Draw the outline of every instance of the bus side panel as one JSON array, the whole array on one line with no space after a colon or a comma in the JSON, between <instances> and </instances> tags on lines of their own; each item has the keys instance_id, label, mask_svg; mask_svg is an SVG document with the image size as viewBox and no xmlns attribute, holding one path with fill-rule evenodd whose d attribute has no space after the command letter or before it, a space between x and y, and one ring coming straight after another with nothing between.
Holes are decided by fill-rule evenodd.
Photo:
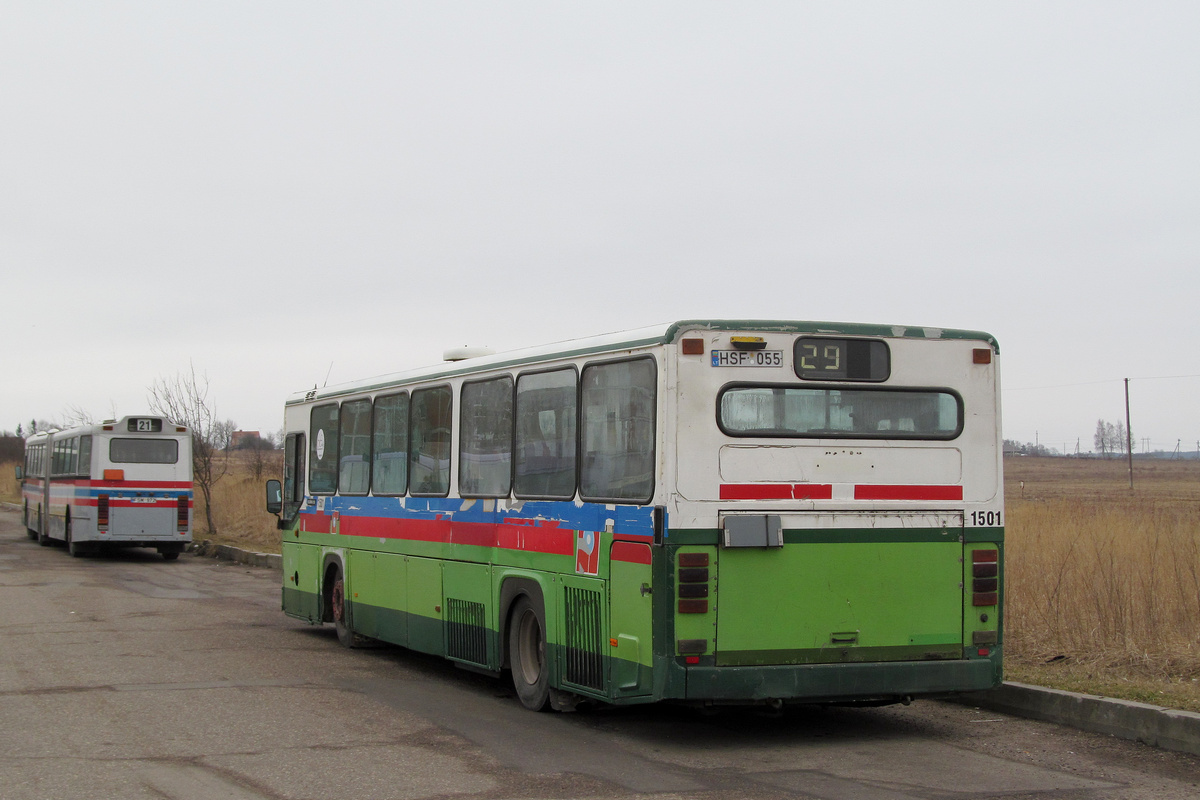
<instances>
[{"instance_id":1,"label":"bus side panel","mask_svg":"<svg viewBox=\"0 0 1200 800\"><path fill-rule=\"evenodd\" d=\"M406 606L408 611L408 648L436 655L445 655L443 616L442 562L435 559L407 557L407 580L404 585Z\"/></svg>"},{"instance_id":2,"label":"bus side panel","mask_svg":"<svg viewBox=\"0 0 1200 800\"><path fill-rule=\"evenodd\" d=\"M580 693L608 697L607 665L609 644L605 633L609 628L607 617L606 580L564 575L561 579L562 590L557 595L555 614L558 621L557 630L546 632L547 647L555 651L557 665L558 685Z\"/></svg>"},{"instance_id":3,"label":"bus side panel","mask_svg":"<svg viewBox=\"0 0 1200 800\"><path fill-rule=\"evenodd\" d=\"M620 698L648 697L652 688L653 656L653 637L652 596L653 590L652 549L648 544L618 541L613 543L610 553L609 615L610 679L613 694Z\"/></svg>"},{"instance_id":4,"label":"bus side panel","mask_svg":"<svg viewBox=\"0 0 1200 800\"><path fill-rule=\"evenodd\" d=\"M492 569L490 565L461 562L446 562L443 566L443 579L446 655L451 659L493 669L499 669L498 641L495 634L497 609L491 601Z\"/></svg>"},{"instance_id":5,"label":"bus side panel","mask_svg":"<svg viewBox=\"0 0 1200 800\"><path fill-rule=\"evenodd\" d=\"M345 596L351 626L356 633L378 639L379 599L377 571L377 552L354 549L347 549L346 556Z\"/></svg>"},{"instance_id":6,"label":"bus side panel","mask_svg":"<svg viewBox=\"0 0 1200 800\"><path fill-rule=\"evenodd\" d=\"M321 622L320 607L320 575L321 547L314 545L285 541L281 544L284 582L282 592L282 609L287 615L314 623Z\"/></svg>"}]
</instances>

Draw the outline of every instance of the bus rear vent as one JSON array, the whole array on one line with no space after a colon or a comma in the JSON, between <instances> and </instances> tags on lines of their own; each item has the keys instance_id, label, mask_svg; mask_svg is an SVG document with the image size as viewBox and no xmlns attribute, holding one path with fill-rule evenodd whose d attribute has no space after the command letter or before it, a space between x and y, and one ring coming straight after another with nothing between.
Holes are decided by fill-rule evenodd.
<instances>
[{"instance_id":1,"label":"bus rear vent","mask_svg":"<svg viewBox=\"0 0 1200 800\"><path fill-rule=\"evenodd\" d=\"M566 667L565 680L579 686L602 690L604 686L603 665L601 644L602 622L601 615L602 597L600 592L570 587L565 588Z\"/></svg>"}]
</instances>

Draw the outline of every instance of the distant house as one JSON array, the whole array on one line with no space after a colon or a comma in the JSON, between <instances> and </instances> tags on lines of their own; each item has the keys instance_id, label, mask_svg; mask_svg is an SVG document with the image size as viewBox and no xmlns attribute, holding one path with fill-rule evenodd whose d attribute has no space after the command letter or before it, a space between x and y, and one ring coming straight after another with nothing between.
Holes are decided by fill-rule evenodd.
<instances>
[{"instance_id":1,"label":"distant house","mask_svg":"<svg viewBox=\"0 0 1200 800\"><path fill-rule=\"evenodd\" d=\"M234 431L231 435L230 444L230 448L236 450L254 446L261 440L260 431Z\"/></svg>"}]
</instances>

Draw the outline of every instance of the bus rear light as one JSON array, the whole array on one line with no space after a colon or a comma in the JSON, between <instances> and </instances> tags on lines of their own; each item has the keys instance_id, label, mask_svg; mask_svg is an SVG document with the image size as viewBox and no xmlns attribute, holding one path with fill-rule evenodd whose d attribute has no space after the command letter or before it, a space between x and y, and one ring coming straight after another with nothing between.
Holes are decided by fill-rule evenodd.
<instances>
[{"instance_id":1,"label":"bus rear light","mask_svg":"<svg viewBox=\"0 0 1200 800\"><path fill-rule=\"evenodd\" d=\"M109 496L105 494L100 494L97 499L97 526L99 530L107 530L109 526Z\"/></svg>"},{"instance_id":2,"label":"bus rear light","mask_svg":"<svg viewBox=\"0 0 1200 800\"><path fill-rule=\"evenodd\" d=\"M972 590L973 594L972 605L977 606L993 606L998 604L998 576L999 554L998 550L986 549L988 550L973 550L972 555Z\"/></svg>"},{"instance_id":3,"label":"bus rear light","mask_svg":"<svg viewBox=\"0 0 1200 800\"><path fill-rule=\"evenodd\" d=\"M684 659L686 664L691 665L697 665L701 662L699 656L688 656Z\"/></svg>"},{"instance_id":4,"label":"bus rear light","mask_svg":"<svg viewBox=\"0 0 1200 800\"><path fill-rule=\"evenodd\" d=\"M710 590L707 582L704 583L683 583L678 586L678 597L695 598L707 598Z\"/></svg>"},{"instance_id":5,"label":"bus rear light","mask_svg":"<svg viewBox=\"0 0 1200 800\"><path fill-rule=\"evenodd\" d=\"M678 557L678 562L680 567L705 567L709 566L709 554L702 552L690 552L688 553L680 553Z\"/></svg>"},{"instance_id":6,"label":"bus rear light","mask_svg":"<svg viewBox=\"0 0 1200 800\"><path fill-rule=\"evenodd\" d=\"M973 349L973 364L991 364L992 349L983 348Z\"/></svg>"},{"instance_id":7,"label":"bus rear light","mask_svg":"<svg viewBox=\"0 0 1200 800\"><path fill-rule=\"evenodd\" d=\"M188 498L182 495L177 498L177 530L182 533L185 532L188 526Z\"/></svg>"},{"instance_id":8,"label":"bus rear light","mask_svg":"<svg viewBox=\"0 0 1200 800\"><path fill-rule=\"evenodd\" d=\"M748 350L752 351L765 349L766 345L766 341L762 337L748 336L732 336L730 340L733 347L738 350Z\"/></svg>"},{"instance_id":9,"label":"bus rear light","mask_svg":"<svg viewBox=\"0 0 1200 800\"><path fill-rule=\"evenodd\" d=\"M682 340L681 345L682 354L687 355L703 355L705 351L704 339L696 338L687 338Z\"/></svg>"},{"instance_id":10,"label":"bus rear light","mask_svg":"<svg viewBox=\"0 0 1200 800\"><path fill-rule=\"evenodd\" d=\"M998 576L998 563L994 562L990 563L979 563L973 564L972 572L973 578L990 578Z\"/></svg>"},{"instance_id":11,"label":"bus rear light","mask_svg":"<svg viewBox=\"0 0 1200 800\"><path fill-rule=\"evenodd\" d=\"M124 481L124 473L123 469L105 469L103 472L103 479L107 481Z\"/></svg>"},{"instance_id":12,"label":"bus rear light","mask_svg":"<svg viewBox=\"0 0 1200 800\"><path fill-rule=\"evenodd\" d=\"M708 599L678 599L678 613L684 614L699 613L703 614L708 612Z\"/></svg>"},{"instance_id":13,"label":"bus rear light","mask_svg":"<svg viewBox=\"0 0 1200 800\"><path fill-rule=\"evenodd\" d=\"M679 583L706 583L709 579L709 570L706 568L681 568L679 571Z\"/></svg>"}]
</instances>

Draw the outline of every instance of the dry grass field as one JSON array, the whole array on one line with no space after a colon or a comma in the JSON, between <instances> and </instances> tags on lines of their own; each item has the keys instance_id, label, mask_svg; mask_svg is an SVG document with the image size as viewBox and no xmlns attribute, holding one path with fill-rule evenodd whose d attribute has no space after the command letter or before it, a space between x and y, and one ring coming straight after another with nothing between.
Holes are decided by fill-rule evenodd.
<instances>
[{"instance_id":1,"label":"dry grass field","mask_svg":"<svg viewBox=\"0 0 1200 800\"><path fill-rule=\"evenodd\" d=\"M1127 462L1017 457L1006 459L1006 673L1013 680L1200 711L1200 461L1135 461L1131 491Z\"/></svg>"},{"instance_id":2,"label":"dry grass field","mask_svg":"<svg viewBox=\"0 0 1200 800\"><path fill-rule=\"evenodd\" d=\"M1125 461L1015 457L1006 460L1006 672L1013 680L1200 711L1200 461L1135 462L1132 491ZM280 474L282 453L269 453L260 478L255 476L253 456L241 452L230 455L230 472L214 486L214 509L218 533L205 532L202 501L197 497L195 540L231 544L262 552L280 552L275 518L264 511L264 480ZM11 463L0 468L0 499L15 502L20 498Z\"/></svg>"}]
</instances>

